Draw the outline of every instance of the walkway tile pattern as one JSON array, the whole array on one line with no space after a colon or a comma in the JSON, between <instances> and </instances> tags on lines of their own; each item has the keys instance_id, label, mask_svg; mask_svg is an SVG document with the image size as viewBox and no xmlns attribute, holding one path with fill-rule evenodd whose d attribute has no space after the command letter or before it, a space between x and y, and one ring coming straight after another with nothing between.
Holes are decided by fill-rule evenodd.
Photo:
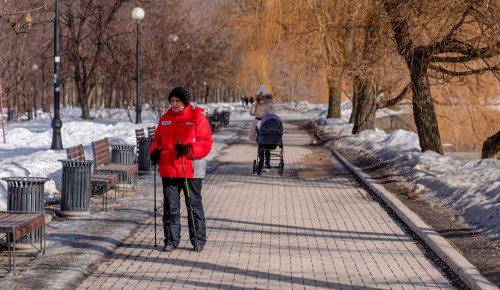
<instances>
[{"instance_id":1,"label":"walkway tile pattern","mask_svg":"<svg viewBox=\"0 0 500 290\"><path fill-rule=\"evenodd\" d=\"M403 231L398 222L393 220L379 204L371 199L352 177L341 171L329 178L300 178L299 171L308 170L306 159L319 155L320 148L309 146L310 137L293 125L286 124L284 140L285 174L280 176L275 168L261 176L252 173L252 162L256 157L256 146L243 137L240 143L226 148L221 157L221 165L205 179L203 193L207 222L208 242L203 253L192 252L188 238L186 212L183 212L182 240L179 248L170 253L161 252L163 235L160 216L158 220L158 247L154 249L154 228L153 219L147 220L114 254L109 260L104 262L80 285L80 289L286 289L453 289L449 282L427 259L417 243ZM341 166L332 159L332 168Z\"/></svg>"}]
</instances>

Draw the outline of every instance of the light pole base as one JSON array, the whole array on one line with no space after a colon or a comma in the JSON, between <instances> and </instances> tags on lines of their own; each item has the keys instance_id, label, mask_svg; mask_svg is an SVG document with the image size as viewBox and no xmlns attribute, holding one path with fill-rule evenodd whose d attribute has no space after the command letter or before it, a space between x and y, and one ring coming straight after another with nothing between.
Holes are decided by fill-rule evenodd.
<instances>
[{"instance_id":1,"label":"light pole base","mask_svg":"<svg viewBox=\"0 0 500 290\"><path fill-rule=\"evenodd\" d=\"M134 123L138 124L142 123L141 112L141 110L136 110L136 122Z\"/></svg>"},{"instance_id":2,"label":"light pole base","mask_svg":"<svg viewBox=\"0 0 500 290\"><path fill-rule=\"evenodd\" d=\"M55 150L63 150L62 140L61 135L62 121L60 120L53 119L52 123L51 125L53 129L52 144L50 149Z\"/></svg>"}]
</instances>

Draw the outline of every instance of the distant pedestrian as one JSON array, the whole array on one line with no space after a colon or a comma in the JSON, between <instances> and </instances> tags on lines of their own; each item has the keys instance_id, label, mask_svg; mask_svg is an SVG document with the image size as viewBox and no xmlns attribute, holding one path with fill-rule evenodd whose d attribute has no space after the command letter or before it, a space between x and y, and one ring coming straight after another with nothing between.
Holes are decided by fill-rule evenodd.
<instances>
[{"instance_id":1,"label":"distant pedestrian","mask_svg":"<svg viewBox=\"0 0 500 290\"><path fill-rule=\"evenodd\" d=\"M253 105L254 102L254 98L252 97L250 97L249 101L250 105Z\"/></svg>"},{"instance_id":2,"label":"distant pedestrian","mask_svg":"<svg viewBox=\"0 0 500 290\"><path fill-rule=\"evenodd\" d=\"M244 98L244 102L245 106L248 106L249 100L249 98L245 96Z\"/></svg>"},{"instance_id":3,"label":"distant pedestrian","mask_svg":"<svg viewBox=\"0 0 500 290\"><path fill-rule=\"evenodd\" d=\"M168 99L171 105L160 119L150 149L150 159L154 165L158 164L163 187L164 208L163 217L163 225L165 238L163 251L170 252L177 248L180 242L181 231L180 214L180 191L183 190L188 214L189 237L194 251L202 251L206 242L206 230L204 212L201 193L202 187L202 181L205 176L206 164L205 157L210 153L213 143L210 126L204 114L203 109L190 104L190 93L182 87L176 87L170 92Z\"/></svg>"}]
</instances>

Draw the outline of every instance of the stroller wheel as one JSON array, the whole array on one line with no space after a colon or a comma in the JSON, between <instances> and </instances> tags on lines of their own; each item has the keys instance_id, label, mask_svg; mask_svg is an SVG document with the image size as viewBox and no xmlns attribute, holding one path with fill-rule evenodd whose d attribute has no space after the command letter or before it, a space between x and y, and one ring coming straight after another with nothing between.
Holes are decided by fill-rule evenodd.
<instances>
[{"instance_id":1,"label":"stroller wheel","mask_svg":"<svg viewBox=\"0 0 500 290\"><path fill-rule=\"evenodd\" d=\"M284 163L282 162L280 162L278 167L278 171L279 175L283 175L284 169Z\"/></svg>"},{"instance_id":2,"label":"stroller wheel","mask_svg":"<svg viewBox=\"0 0 500 290\"><path fill-rule=\"evenodd\" d=\"M256 171L257 163L255 159L253 162L253 173L257 172Z\"/></svg>"}]
</instances>

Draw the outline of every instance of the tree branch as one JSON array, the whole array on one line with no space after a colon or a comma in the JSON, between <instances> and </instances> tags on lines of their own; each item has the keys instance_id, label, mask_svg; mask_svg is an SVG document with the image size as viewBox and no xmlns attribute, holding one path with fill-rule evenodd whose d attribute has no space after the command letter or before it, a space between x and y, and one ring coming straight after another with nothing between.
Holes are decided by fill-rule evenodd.
<instances>
[{"instance_id":1,"label":"tree branch","mask_svg":"<svg viewBox=\"0 0 500 290\"><path fill-rule=\"evenodd\" d=\"M481 74L488 71L494 71L492 72L500 71L500 65L499 65L492 67L486 67L478 69L473 69L466 71L451 71L441 67L434 65L430 65L429 68L434 70L438 72L452 76L464 76L476 74Z\"/></svg>"},{"instance_id":2,"label":"tree branch","mask_svg":"<svg viewBox=\"0 0 500 290\"><path fill-rule=\"evenodd\" d=\"M385 108L393 106L397 104L407 97L407 94L408 96L410 90L411 84L409 83L401 92L398 96L392 99L391 99L384 104L379 105L378 103L377 105L377 109Z\"/></svg>"},{"instance_id":3,"label":"tree branch","mask_svg":"<svg viewBox=\"0 0 500 290\"><path fill-rule=\"evenodd\" d=\"M449 45L453 43L453 44L457 43L457 41L453 36L458 29L464 24L467 17L470 13L470 9L466 9L462 15L461 19L453 26L445 37L440 41L436 43L433 43L429 45L424 49L427 51L431 50L434 54L439 53L449 52Z\"/></svg>"},{"instance_id":4,"label":"tree branch","mask_svg":"<svg viewBox=\"0 0 500 290\"><path fill-rule=\"evenodd\" d=\"M47 22L48 21L36 22L33 19L33 14L42 11L40 10L48 11L45 5L38 7L24 10L16 11L17 10L9 11L0 11L0 18L4 20L12 26L14 32L19 33L25 33L32 29L34 25L41 23Z\"/></svg>"},{"instance_id":5,"label":"tree branch","mask_svg":"<svg viewBox=\"0 0 500 290\"><path fill-rule=\"evenodd\" d=\"M452 45L448 47L448 53L458 53L462 55L458 56L434 56L431 58L431 62L436 62L459 63L466 62L480 59L491 58L500 55L500 42L497 42L494 46L490 47L485 47L477 49L471 47L465 44L458 41L454 40Z\"/></svg>"}]
</instances>

